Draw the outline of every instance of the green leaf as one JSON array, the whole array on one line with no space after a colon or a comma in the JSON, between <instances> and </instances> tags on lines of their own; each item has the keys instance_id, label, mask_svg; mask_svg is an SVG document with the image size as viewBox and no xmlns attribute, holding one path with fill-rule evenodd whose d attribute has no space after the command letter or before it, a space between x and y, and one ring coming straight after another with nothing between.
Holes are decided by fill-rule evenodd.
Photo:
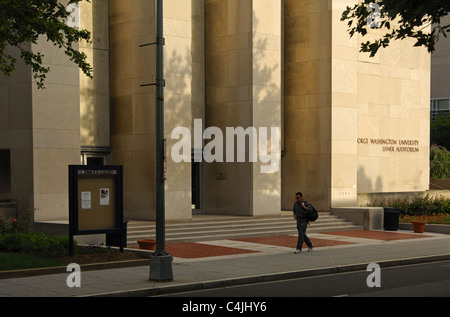
<instances>
[{"instance_id":1,"label":"green leaf","mask_svg":"<svg viewBox=\"0 0 450 317\"><path fill-rule=\"evenodd\" d=\"M14 73L15 69L16 60L6 53L6 48L11 47L19 49L21 58L25 64L30 66L32 70L34 79L39 89L43 89L46 76L50 69L42 66L43 62L43 57L39 52L35 53L27 50L23 44L28 43L37 43L38 39L42 37L56 46L62 49L70 58L88 77L92 77L92 69L88 63L86 55L80 53L73 49L74 44L83 40L90 43L90 33L86 30L77 30L71 27L67 26L66 21L70 13L67 11L65 6L57 0L22 0L18 1L6 0L0 0L0 71L4 76L9 77ZM84 0L69 0L68 3L78 3Z\"/></svg>"}]
</instances>

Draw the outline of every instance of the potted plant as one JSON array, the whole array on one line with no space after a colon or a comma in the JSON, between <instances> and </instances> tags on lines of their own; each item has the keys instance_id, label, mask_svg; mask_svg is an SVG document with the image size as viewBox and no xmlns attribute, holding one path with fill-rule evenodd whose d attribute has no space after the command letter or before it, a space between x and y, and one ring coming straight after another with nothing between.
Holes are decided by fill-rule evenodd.
<instances>
[{"instance_id":1,"label":"potted plant","mask_svg":"<svg viewBox=\"0 0 450 317\"><path fill-rule=\"evenodd\" d=\"M156 242L156 240L152 239L139 239L137 240L140 249L151 250L155 250Z\"/></svg>"},{"instance_id":2,"label":"potted plant","mask_svg":"<svg viewBox=\"0 0 450 317\"><path fill-rule=\"evenodd\" d=\"M412 220L413 229L415 233L422 233L424 232L424 228L426 223L427 222L423 221L414 220L413 222Z\"/></svg>"}]
</instances>

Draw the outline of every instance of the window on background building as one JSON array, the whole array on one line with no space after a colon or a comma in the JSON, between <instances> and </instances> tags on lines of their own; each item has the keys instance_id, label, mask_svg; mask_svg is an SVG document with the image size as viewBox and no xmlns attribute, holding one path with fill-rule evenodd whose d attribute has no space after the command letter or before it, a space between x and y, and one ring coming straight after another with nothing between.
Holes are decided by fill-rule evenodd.
<instances>
[{"instance_id":1,"label":"window on background building","mask_svg":"<svg viewBox=\"0 0 450 317\"><path fill-rule=\"evenodd\" d=\"M0 150L0 201L10 199L11 191L11 173L10 154L10 150Z\"/></svg>"},{"instance_id":2,"label":"window on background building","mask_svg":"<svg viewBox=\"0 0 450 317\"><path fill-rule=\"evenodd\" d=\"M433 120L437 117L435 116L446 114L450 112L450 98L442 98L438 99L432 99L431 102L430 106L431 112L431 119Z\"/></svg>"},{"instance_id":3,"label":"window on background building","mask_svg":"<svg viewBox=\"0 0 450 317\"><path fill-rule=\"evenodd\" d=\"M90 165L99 166L108 165L109 163L109 155L110 151L109 148L86 147L85 147L83 147L81 153L81 165Z\"/></svg>"}]
</instances>

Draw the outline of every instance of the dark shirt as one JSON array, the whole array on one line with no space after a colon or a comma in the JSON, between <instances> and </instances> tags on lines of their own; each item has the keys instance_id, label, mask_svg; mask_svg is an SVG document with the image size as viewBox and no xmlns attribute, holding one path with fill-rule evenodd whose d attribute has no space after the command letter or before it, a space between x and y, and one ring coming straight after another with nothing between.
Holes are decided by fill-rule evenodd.
<instances>
[{"instance_id":1,"label":"dark shirt","mask_svg":"<svg viewBox=\"0 0 450 317\"><path fill-rule=\"evenodd\" d=\"M306 220L307 218L307 210L304 209L299 202L296 202L293 207L293 213L297 218L297 220ZM304 203L307 209L310 209L311 207L310 203L305 200L301 201Z\"/></svg>"}]
</instances>

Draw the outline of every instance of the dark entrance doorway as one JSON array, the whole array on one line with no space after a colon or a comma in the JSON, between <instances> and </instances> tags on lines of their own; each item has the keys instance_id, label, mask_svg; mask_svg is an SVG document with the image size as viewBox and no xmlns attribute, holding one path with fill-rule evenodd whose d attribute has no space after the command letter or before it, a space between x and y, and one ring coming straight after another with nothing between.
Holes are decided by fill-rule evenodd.
<instances>
[{"instance_id":1,"label":"dark entrance doorway","mask_svg":"<svg viewBox=\"0 0 450 317\"><path fill-rule=\"evenodd\" d=\"M196 152L194 149L191 162L191 189L192 191L191 196L192 214L201 214L203 211L203 162L195 162Z\"/></svg>"}]
</instances>

